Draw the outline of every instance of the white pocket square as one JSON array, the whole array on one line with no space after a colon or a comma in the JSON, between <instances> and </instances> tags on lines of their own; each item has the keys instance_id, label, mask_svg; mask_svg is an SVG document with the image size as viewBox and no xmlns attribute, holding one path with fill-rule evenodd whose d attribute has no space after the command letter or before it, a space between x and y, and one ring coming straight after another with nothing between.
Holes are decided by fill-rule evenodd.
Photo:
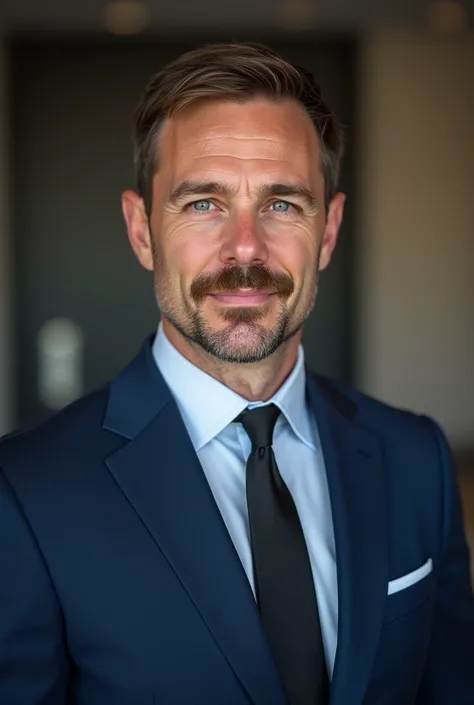
<instances>
[{"instance_id":1,"label":"white pocket square","mask_svg":"<svg viewBox=\"0 0 474 705\"><path fill-rule=\"evenodd\" d=\"M432 572L433 566L433 562L430 557L421 567L397 579L393 580L388 583L388 596L410 587L420 581Z\"/></svg>"}]
</instances>

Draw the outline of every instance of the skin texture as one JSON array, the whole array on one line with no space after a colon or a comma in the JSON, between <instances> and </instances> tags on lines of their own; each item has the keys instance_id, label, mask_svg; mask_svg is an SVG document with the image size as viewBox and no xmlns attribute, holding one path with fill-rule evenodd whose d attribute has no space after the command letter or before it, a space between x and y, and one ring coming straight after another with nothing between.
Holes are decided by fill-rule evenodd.
<instances>
[{"instance_id":1,"label":"skin texture","mask_svg":"<svg viewBox=\"0 0 474 705\"><path fill-rule=\"evenodd\" d=\"M274 102L262 98L240 103L216 100L197 102L165 121L157 147L159 166L153 182L153 202L149 218L142 199L131 190L122 194L122 206L131 245L142 266L154 272L155 290L166 336L186 358L249 400L268 400L282 384L295 364L302 326L314 306L319 272L329 264L343 216L344 194L336 194L326 210L324 204L324 179L320 162L318 136L310 119L299 102L290 99Z\"/></svg>"}]
</instances>

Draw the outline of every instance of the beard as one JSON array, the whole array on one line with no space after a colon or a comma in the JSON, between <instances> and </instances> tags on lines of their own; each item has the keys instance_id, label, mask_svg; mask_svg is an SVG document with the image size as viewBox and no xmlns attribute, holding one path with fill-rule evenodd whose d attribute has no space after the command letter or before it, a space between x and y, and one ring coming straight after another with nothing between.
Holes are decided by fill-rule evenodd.
<instances>
[{"instance_id":1,"label":"beard","mask_svg":"<svg viewBox=\"0 0 474 705\"><path fill-rule=\"evenodd\" d=\"M233 308L223 313L223 319L228 323L223 329L215 330L211 327L200 310L196 310L189 314L185 325L169 312L163 313L174 327L185 337L193 343L200 346L205 352L222 362L233 363L254 363L259 362L271 355L288 339L294 335L297 331L288 332L289 313L282 307L276 324L270 329L265 328L259 321L264 315L261 310L244 308Z\"/></svg>"},{"instance_id":2,"label":"beard","mask_svg":"<svg viewBox=\"0 0 474 705\"><path fill-rule=\"evenodd\" d=\"M274 353L300 330L315 304L319 266L317 270L310 297L300 314L295 315L294 305L291 311L287 302L294 289L294 281L289 274L273 271L265 265L257 264L247 266L226 265L216 273L201 274L191 284L188 297L183 297L179 303L176 296L172 295L173 287L163 265L164 259L154 250L154 272L155 294L161 312L181 335L219 361L229 363L253 363L260 362ZM234 291L243 288L250 288L257 292L268 291L276 292L279 303L279 310L276 321L270 329L263 324L267 305L259 307L229 307L221 312L220 317L227 324L221 329L212 328L203 311L203 303L210 294Z\"/></svg>"}]
</instances>

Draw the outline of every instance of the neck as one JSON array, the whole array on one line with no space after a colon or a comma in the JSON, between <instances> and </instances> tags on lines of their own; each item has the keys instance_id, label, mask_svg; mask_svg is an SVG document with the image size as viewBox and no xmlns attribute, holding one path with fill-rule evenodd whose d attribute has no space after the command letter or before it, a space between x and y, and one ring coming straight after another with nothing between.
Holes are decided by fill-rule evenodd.
<instances>
[{"instance_id":1,"label":"neck","mask_svg":"<svg viewBox=\"0 0 474 705\"><path fill-rule=\"evenodd\" d=\"M163 317L162 322L164 332L169 341L185 358L205 372L249 401L265 401L271 398L282 385L291 372L297 360L298 348L301 338L301 332L296 333L293 337L281 345L276 352L258 363L229 363L218 360L185 337L171 324L167 318Z\"/></svg>"}]
</instances>

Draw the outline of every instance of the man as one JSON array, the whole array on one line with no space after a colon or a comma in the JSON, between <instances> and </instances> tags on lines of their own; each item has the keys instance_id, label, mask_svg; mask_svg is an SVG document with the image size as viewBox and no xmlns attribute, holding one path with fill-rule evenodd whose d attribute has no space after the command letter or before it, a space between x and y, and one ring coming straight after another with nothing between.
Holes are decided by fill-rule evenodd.
<instances>
[{"instance_id":1,"label":"man","mask_svg":"<svg viewBox=\"0 0 474 705\"><path fill-rule=\"evenodd\" d=\"M337 383L313 377L304 366L300 331L315 301L319 272L329 264L343 215L344 196L336 191L341 149L341 133L311 76L262 46L218 44L183 55L150 81L136 115L135 137L138 191L123 194L123 209L131 245L142 266L154 272L156 296L163 317L159 332L115 381L69 407L40 427L6 438L0 445L0 702L5 705L328 705L469 705L474 703L474 606L460 505L449 450L440 429L431 420L387 407Z\"/></svg>"}]
</instances>

